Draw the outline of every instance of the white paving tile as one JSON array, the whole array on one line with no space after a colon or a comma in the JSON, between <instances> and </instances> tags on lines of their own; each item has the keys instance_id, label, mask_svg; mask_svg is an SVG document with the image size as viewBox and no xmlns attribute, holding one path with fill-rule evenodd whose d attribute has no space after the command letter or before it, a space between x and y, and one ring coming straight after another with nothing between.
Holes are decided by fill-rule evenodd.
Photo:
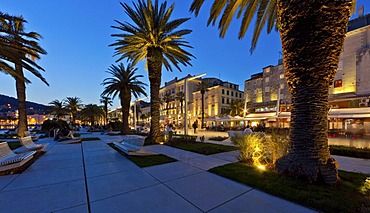
<instances>
[{"instance_id":1,"label":"white paving tile","mask_svg":"<svg viewBox=\"0 0 370 213\"><path fill-rule=\"evenodd\" d=\"M172 180L173 180L191 175L199 173L204 171L200 169L184 163L182 162L172 162L174 163L170 163L149 167L143 169L162 182L166 182Z\"/></svg>"},{"instance_id":2,"label":"white paving tile","mask_svg":"<svg viewBox=\"0 0 370 213\"><path fill-rule=\"evenodd\" d=\"M251 189L250 187L243 185L219 176L206 172L185 177L164 183L168 186L178 194L183 197L187 200L192 203L203 211L207 211L220 205L246 192Z\"/></svg>"},{"instance_id":3,"label":"white paving tile","mask_svg":"<svg viewBox=\"0 0 370 213\"><path fill-rule=\"evenodd\" d=\"M91 203L91 213L100 212L107 212L111 213L120 212L126 212L145 213L149 212L172 213L188 213L186 212L192 213L201 212L201 211L182 198L166 187L162 185L157 185L134 191L129 193L123 194L106 199Z\"/></svg>"},{"instance_id":4,"label":"white paving tile","mask_svg":"<svg viewBox=\"0 0 370 213\"><path fill-rule=\"evenodd\" d=\"M14 175L10 175L0 176L0 192L3 189L11 182L20 175L18 174L12 174Z\"/></svg>"}]
</instances>

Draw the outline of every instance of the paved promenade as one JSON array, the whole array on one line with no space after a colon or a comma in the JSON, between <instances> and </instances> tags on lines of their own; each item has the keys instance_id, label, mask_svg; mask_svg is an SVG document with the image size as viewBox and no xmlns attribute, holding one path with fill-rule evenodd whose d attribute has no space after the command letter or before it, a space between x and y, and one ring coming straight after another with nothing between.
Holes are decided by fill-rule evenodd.
<instances>
[{"instance_id":1,"label":"paved promenade","mask_svg":"<svg viewBox=\"0 0 370 213\"><path fill-rule=\"evenodd\" d=\"M145 147L145 149L158 153L162 153L179 160L175 162L141 169L105 143L120 140L119 136L115 137L96 134L92 134L85 137L100 137L102 141L91 141L78 144L58 144L50 139L41 139L38 143L50 143L47 152L24 172L20 174L0 176L0 212L156 212L314 212L312 210L273 196L208 172L210 168L236 161L237 151L207 156L159 145ZM370 161L364 161L364 167L369 169ZM346 163L353 159L344 159Z\"/></svg>"}]
</instances>

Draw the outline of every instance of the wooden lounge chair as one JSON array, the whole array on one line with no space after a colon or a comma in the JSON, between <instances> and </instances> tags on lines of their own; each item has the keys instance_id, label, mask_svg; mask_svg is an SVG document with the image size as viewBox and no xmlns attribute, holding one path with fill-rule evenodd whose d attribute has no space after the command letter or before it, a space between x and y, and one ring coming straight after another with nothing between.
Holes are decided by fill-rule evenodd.
<instances>
[{"instance_id":1,"label":"wooden lounge chair","mask_svg":"<svg viewBox=\"0 0 370 213\"><path fill-rule=\"evenodd\" d=\"M131 151L132 152L136 152L140 150L144 143L146 137L138 136L132 136L130 137L129 137L120 142L113 142L117 148L121 150L125 153L129 155Z\"/></svg>"},{"instance_id":2,"label":"wooden lounge chair","mask_svg":"<svg viewBox=\"0 0 370 213\"><path fill-rule=\"evenodd\" d=\"M15 154L9 147L7 142L0 142L0 171L3 171L16 168L21 166L30 160L36 152L35 151L31 151L25 152L21 154Z\"/></svg>"},{"instance_id":3,"label":"wooden lounge chair","mask_svg":"<svg viewBox=\"0 0 370 213\"><path fill-rule=\"evenodd\" d=\"M49 144L35 144L33 141L31 136L27 136L19 139L20 143L23 146L14 150L15 153L21 153L29 151L38 151L36 152L44 151L48 145Z\"/></svg>"},{"instance_id":4,"label":"wooden lounge chair","mask_svg":"<svg viewBox=\"0 0 370 213\"><path fill-rule=\"evenodd\" d=\"M24 137L31 136L31 137L33 141L37 141L39 138L39 136L37 136L33 133L32 133L29 131L24 131Z\"/></svg>"}]
</instances>

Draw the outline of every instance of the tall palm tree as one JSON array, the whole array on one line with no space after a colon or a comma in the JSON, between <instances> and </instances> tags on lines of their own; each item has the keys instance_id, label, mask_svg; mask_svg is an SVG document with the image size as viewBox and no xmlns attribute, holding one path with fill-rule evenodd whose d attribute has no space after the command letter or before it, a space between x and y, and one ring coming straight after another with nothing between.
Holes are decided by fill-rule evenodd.
<instances>
[{"instance_id":1,"label":"tall palm tree","mask_svg":"<svg viewBox=\"0 0 370 213\"><path fill-rule=\"evenodd\" d=\"M202 81L197 84L197 88L196 91L200 91L201 95L202 112L200 113L202 114L201 117L201 127L204 128L204 96L205 92L206 92L210 91L208 90L209 84L205 81L202 80Z\"/></svg>"},{"instance_id":2,"label":"tall palm tree","mask_svg":"<svg viewBox=\"0 0 370 213\"><path fill-rule=\"evenodd\" d=\"M108 123L108 107L113 105L113 102L110 97L106 96L101 96L100 103L102 103L104 108L105 116L105 125L109 124Z\"/></svg>"},{"instance_id":3,"label":"tall palm tree","mask_svg":"<svg viewBox=\"0 0 370 213\"><path fill-rule=\"evenodd\" d=\"M233 116L242 116L244 111L244 100L240 99L236 99L232 101L231 100L230 107L230 115Z\"/></svg>"},{"instance_id":4,"label":"tall palm tree","mask_svg":"<svg viewBox=\"0 0 370 213\"><path fill-rule=\"evenodd\" d=\"M90 124L94 126L99 119L104 116L104 113L102 108L95 104L87 104L81 111L81 117L83 120L87 120L91 123Z\"/></svg>"},{"instance_id":5,"label":"tall palm tree","mask_svg":"<svg viewBox=\"0 0 370 213\"><path fill-rule=\"evenodd\" d=\"M40 59L40 54L46 54L45 50L41 48L37 42L41 37L38 33L34 32L26 32L23 25L27 22L21 16L17 17L17 16L2 15L3 18L1 22L0 21L2 35L6 35L6 40L2 39L2 43L9 47L4 49L3 51L9 49L9 48L15 50L14 54L10 57L5 59L7 60L15 65L15 71L17 74L15 77L18 102L19 119L18 122L18 136L23 138L24 133L27 129L26 99L26 83L32 83L24 77L23 69L27 70L40 79L47 85L49 85L46 80L39 71L44 71L44 69L38 65L32 60L36 59ZM2 68L7 69L3 63Z\"/></svg>"},{"instance_id":6,"label":"tall palm tree","mask_svg":"<svg viewBox=\"0 0 370 213\"><path fill-rule=\"evenodd\" d=\"M15 71L14 67L10 66L8 62L14 62L17 58L17 52L21 50L20 48L9 46L11 37L9 37L7 33L7 28L3 26L7 26L7 20L12 17L10 15L4 14L0 12L0 72L11 75L14 78L18 78L25 81L25 82L29 83L29 80L23 77Z\"/></svg>"},{"instance_id":7,"label":"tall palm tree","mask_svg":"<svg viewBox=\"0 0 370 213\"><path fill-rule=\"evenodd\" d=\"M78 113L78 112L82 107L82 100L78 97L67 97L65 103L65 108L70 112L72 119L72 123L75 124L75 121L77 117Z\"/></svg>"},{"instance_id":8,"label":"tall palm tree","mask_svg":"<svg viewBox=\"0 0 370 213\"><path fill-rule=\"evenodd\" d=\"M166 103L166 115L168 118L169 114L169 106L170 102L174 100L173 96L169 93L165 93L164 97L163 98L163 102Z\"/></svg>"},{"instance_id":9,"label":"tall palm tree","mask_svg":"<svg viewBox=\"0 0 370 213\"><path fill-rule=\"evenodd\" d=\"M312 1L290 0L246 0L234 1L214 0L210 14L208 24L215 24L220 15L219 25L220 37L224 36L233 17L242 18L239 34L239 38L243 38L253 17L257 14L251 50L255 48L261 31L267 22L267 31L271 32L274 27L279 30L282 44L285 73L291 95L292 109L290 137L292 145L289 154L279 160L276 165L278 172L294 177L302 177L312 182L322 179L325 183L332 184L338 180L337 163L330 155L328 146L327 127L328 103L328 89L332 83L337 70L340 55L344 40L349 19L354 0L330 0ZM205 0L193 0L190 10L197 14Z\"/></svg>"},{"instance_id":10,"label":"tall palm tree","mask_svg":"<svg viewBox=\"0 0 370 213\"><path fill-rule=\"evenodd\" d=\"M185 96L184 92L183 92L179 91L181 92L176 93L175 99L180 103L180 111L182 117L183 115L183 104L185 97Z\"/></svg>"},{"instance_id":11,"label":"tall palm tree","mask_svg":"<svg viewBox=\"0 0 370 213\"><path fill-rule=\"evenodd\" d=\"M190 60L193 55L183 49L183 47L192 48L184 39L184 35L190 34L191 30L177 30L178 27L190 18L177 19L170 21L171 15L174 8L174 4L167 8L167 1L159 5L157 0L153 4L151 0L143 1L145 0L138 0L138 3L133 3L133 8L126 4L121 4L129 18L132 20L133 24L127 22L123 23L119 21L116 21L118 25L112 27L123 32L122 34L113 34L112 36L117 38L116 42L110 45L116 47L115 55L122 55L119 59L128 58L132 59L134 64L141 60L145 60L150 82L151 110L151 123L150 134L146 141L160 142L160 128L159 124L160 116L160 102L159 91L160 90L162 65L168 70L172 71L171 64L181 71L179 64L186 66L190 65Z\"/></svg>"},{"instance_id":12,"label":"tall palm tree","mask_svg":"<svg viewBox=\"0 0 370 213\"><path fill-rule=\"evenodd\" d=\"M67 112L67 111L64 106L64 100L60 101L56 99L57 100L54 100L49 103L50 107L50 114L55 115L59 121L65 114L66 116Z\"/></svg>"},{"instance_id":13,"label":"tall palm tree","mask_svg":"<svg viewBox=\"0 0 370 213\"><path fill-rule=\"evenodd\" d=\"M131 94L137 99L141 95L146 96L145 88L146 84L138 80L144 76L142 75L136 75L137 68L134 68L133 64L130 63L125 67L122 63L117 66L111 65L107 72L113 77L105 78L102 84L105 88L103 92L102 91L102 96L109 95L107 96L112 96L113 100L117 95L119 96L122 109L122 118L123 126L121 130L122 134L127 134L129 130L129 125L128 121L129 113L130 106Z\"/></svg>"}]
</instances>

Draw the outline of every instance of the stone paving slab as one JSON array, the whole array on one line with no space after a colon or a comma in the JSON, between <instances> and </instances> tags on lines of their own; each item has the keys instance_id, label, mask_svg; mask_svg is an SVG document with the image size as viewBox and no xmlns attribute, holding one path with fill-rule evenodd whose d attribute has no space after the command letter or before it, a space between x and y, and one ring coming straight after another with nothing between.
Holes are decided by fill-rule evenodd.
<instances>
[{"instance_id":1,"label":"stone paving slab","mask_svg":"<svg viewBox=\"0 0 370 213\"><path fill-rule=\"evenodd\" d=\"M228 161L226 161L221 159L215 158L208 156L200 156L202 157L190 158L182 161L184 162L195 167L202 169L206 171L212 168L219 166L220 166L231 163Z\"/></svg>"},{"instance_id":2,"label":"stone paving slab","mask_svg":"<svg viewBox=\"0 0 370 213\"><path fill-rule=\"evenodd\" d=\"M23 173L17 178L9 185L2 190L4 191L14 190L17 189L28 188L52 184L66 182L76 180L84 180L83 166L79 167L68 168L56 170L37 172L31 172Z\"/></svg>"},{"instance_id":3,"label":"stone paving slab","mask_svg":"<svg viewBox=\"0 0 370 213\"><path fill-rule=\"evenodd\" d=\"M61 213L88 213L88 206L86 205L79 205L81 206L73 207L57 211L54 212Z\"/></svg>"},{"instance_id":4,"label":"stone paving slab","mask_svg":"<svg viewBox=\"0 0 370 213\"><path fill-rule=\"evenodd\" d=\"M131 160L126 159L126 160L110 162L97 164L91 165L89 165L85 167L87 179L88 178L104 175L113 174L136 169L140 168L135 164L130 161Z\"/></svg>"},{"instance_id":5,"label":"stone paving slab","mask_svg":"<svg viewBox=\"0 0 370 213\"><path fill-rule=\"evenodd\" d=\"M91 165L105 163L118 161L123 161L123 162L127 161L127 158L123 156L117 152L115 154L101 155L97 156L93 156L87 157L84 159L86 167Z\"/></svg>"},{"instance_id":6,"label":"stone paving slab","mask_svg":"<svg viewBox=\"0 0 370 213\"><path fill-rule=\"evenodd\" d=\"M24 173L33 172L39 172L55 170L70 168L74 167L78 167L82 168L83 164L81 160L82 159L74 158L73 159L57 160L38 160L31 165Z\"/></svg>"},{"instance_id":7,"label":"stone paving slab","mask_svg":"<svg viewBox=\"0 0 370 213\"><path fill-rule=\"evenodd\" d=\"M174 163L170 163L149 167L143 169L162 182L165 182L173 180L191 175L199 173L204 172L204 171L200 169L184 163L182 162L172 162Z\"/></svg>"},{"instance_id":8,"label":"stone paving slab","mask_svg":"<svg viewBox=\"0 0 370 213\"><path fill-rule=\"evenodd\" d=\"M1 209L5 209L9 212L15 213L36 212L51 212L70 207L79 205L86 204L85 184L83 180L77 180L79 181L74 181L56 184L47 185L38 187L9 191L3 192L5 191L0 192L0 203Z\"/></svg>"},{"instance_id":9,"label":"stone paving slab","mask_svg":"<svg viewBox=\"0 0 370 213\"><path fill-rule=\"evenodd\" d=\"M249 192L242 195L210 211L212 213L221 213L244 212L258 213L262 212L267 213L269 212L284 213L310 213L316 211L301 206L293 203L271 195L265 193L254 189Z\"/></svg>"},{"instance_id":10,"label":"stone paving slab","mask_svg":"<svg viewBox=\"0 0 370 213\"><path fill-rule=\"evenodd\" d=\"M229 162L234 163L239 161L238 158L240 151L236 150L236 151L227 152L223 153L221 153L210 155L208 156L224 160Z\"/></svg>"},{"instance_id":11,"label":"stone paving slab","mask_svg":"<svg viewBox=\"0 0 370 213\"><path fill-rule=\"evenodd\" d=\"M247 186L240 184L222 177L212 174L208 172L205 172L170 181L165 183L170 188L203 211L208 211L218 206L223 204L236 197L252 189Z\"/></svg>"},{"instance_id":12,"label":"stone paving slab","mask_svg":"<svg viewBox=\"0 0 370 213\"><path fill-rule=\"evenodd\" d=\"M149 212L172 213L188 213L186 212L192 213L201 212L201 211L169 189L163 185L157 185L153 186L134 191L129 193L123 194L106 199L91 203L91 213L102 212L107 212L111 213L120 212L126 212L145 213Z\"/></svg>"},{"instance_id":13,"label":"stone paving slab","mask_svg":"<svg viewBox=\"0 0 370 213\"><path fill-rule=\"evenodd\" d=\"M94 201L106 198L124 193L146 187L154 185L159 183L158 181L144 171L140 169L136 170L133 170L107 175L89 178L87 180L88 189L90 201Z\"/></svg>"},{"instance_id":14,"label":"stone paving slab","mask_svg":"<svg viewBox=\"0 0 370 213\"><path fill-rule=\"evenodd\" d=\"M348 171L357 172L368 174L370 174L370 159L352 158L349 157L332 155L338 162L339 164L339 169L342 170Z\"/></svg>"},{"instance_id":15,"label":"stone paving slab","mask_svg":"<svg viewBox=\"0 0 370 213\"><path fill-rule=\"evenodd\" d=\"M2 191L2 189L3 189L15 179L20 175L18 174L14 174L12 175L0 176L0 191Z\"/></svg>"}]
</instances>

